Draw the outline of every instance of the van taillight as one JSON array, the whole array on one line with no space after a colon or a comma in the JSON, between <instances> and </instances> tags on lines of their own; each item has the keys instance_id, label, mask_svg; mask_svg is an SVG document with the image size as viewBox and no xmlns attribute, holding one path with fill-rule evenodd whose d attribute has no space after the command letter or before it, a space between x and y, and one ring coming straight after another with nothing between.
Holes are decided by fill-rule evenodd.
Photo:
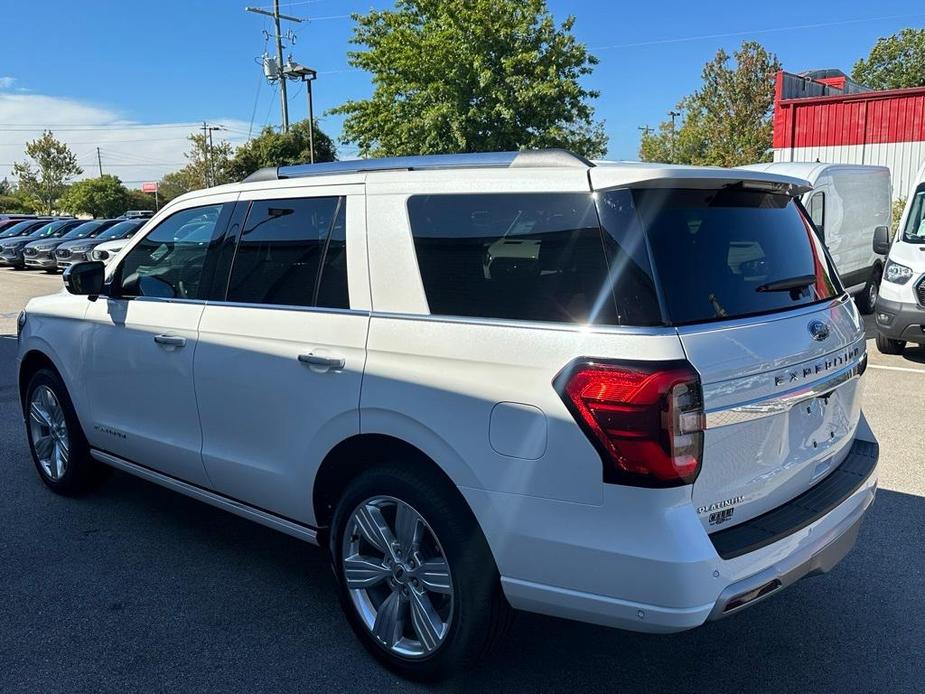
<instances>
[{"instance_id":1,"label":"van taillight","mask_svg":"<svg viewBox=\"0 0 925 694\"><path fill-rule=\"evenodd\" d=\"M702 461L704 418L702 390L698 373L685 361L660 362L614 362L580 359L570 363L552 383L579 425L601 454L605 482L650 487L666 487L690 484L696 479Z\"/></svg>"}]
</instances>

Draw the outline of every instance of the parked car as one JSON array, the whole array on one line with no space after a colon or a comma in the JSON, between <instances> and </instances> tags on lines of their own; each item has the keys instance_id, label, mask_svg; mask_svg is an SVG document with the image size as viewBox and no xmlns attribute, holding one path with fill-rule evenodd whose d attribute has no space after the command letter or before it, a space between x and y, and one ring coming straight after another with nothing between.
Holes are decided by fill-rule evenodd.
<instances>
[{"instance_id":1,"label":"parked car","mask_svg":"<svg viewBox=\"0 0 925 694\"><path fill-rule=\"evenodd\" d=\"M802 201L828 249L843 283L850 295L855 296L860 312L865 315L873 312L883 275L884 258L874 252L872 245L875 229L882 228L889 229L892 214L890 169L882 166L840 164L776 162L749 166L745 168L789 175L808 180L814 187L802 196Z\"/></svg>"},{"instance_id":2,"label":"parked car","mask_svg":"<svg viewBox=\"0 0 925 694\"><path fill-rule=\"evenodd\" d=\"M925 167L923 165L908 197L895 239L891 242L886 231L880 231L874 241L874 248L878 253L888 254L881 291L876 304L875 317L878 332L876 342L879 351L885 354L902 354L907 342L925 345Z\"/></svg>"},{"instance_id":3,"label":"parked car","mask_svg":"<svg viewBox=\"0 0 925 694\"><path fill-rule=\"evenodd\" d=\"M115 254L122 249L144 224L147 220L142 218L127 220L123 220L106 230L94 239L94 246L85 254L87 259L106 261L110 256Z\"/></svg>"},{"instance_id":4,"label":"parked car","mask_svg":"<svg viewBox=\"0 0 925 694\"><path fill-rule=\"evenodd\" d=\"M146 219L150 218L154 215L154 211L150 210L128 210L123 214L123 218L128 219Z\"/></svg>"},{"instance_id":5,"label":"parked car","mask_svg":"<svg viewBox=\"0 0 925 694\"><path fill-rule=\"evenodd\" d=\"M25 267L35 269L44 269L48 272L57 272L57 266L54 251L64 240L66 235L73 229L85 223L83 220L70 219L72 220L61 220L50 223L45 229L45 233L37 240L29 242L23 246L22 253Z\"/></svg>"},{"instance_id":6,"label":"parked car","mask_svg":"<svg viewBox=\"0 0 925 694\"><path fill-rule=\"evenodd\" d=\"M61 244L55 252L55 258L60 271L73 264L90 258L90 254L99 244L109 240L130 238L145 221L118 219L109 219L105 224L89 230L84 234Z\"/></svg>"},{"instance_id":7,"label":"parked car","mask_svg":"<svg viewBox=\"0 0 925 694\"><path fill-rule=\"evenodd\" d=\"M161 210L113 263L75 263L63 276L68 292L32 300L19 321L19 382L30 448L41 480L54 491L74 495L91 487L100 463L112 466L328 549L347 619L368 651L401 674L432 678L471 662L501 635L514 608L656 634L692 628L764 600L806 575L828 571L850 550L876 490L878 446L862 413L860 380L867 364L863 323L797 199L811 187L802 180L764 172L641 164L594 164L567 152L554 150L349 161L261 170L241 182L181 196Z\"/></svg>"},{"instance_id":8,"label":"parked car","mask_svg":"<svg viewBox=\"0 0 925 694\"><path fill-rule=\"evenodd\" d=\"M74 263L87 259L89 251L95 246L97 238L107 230L122 221L117 219L105 219L88 221L70 231L62 240L55 250L55 258L57 269L62 270Z\"/></svg>"},{"instance_id":9,"label":"parked car","mask_svg":"<svg viewBox=\"0 0 925 694\"><path fill-rule=\"evenodd\" d=\"M23 220L0 233L0 264L12 266L17 269L21 269L25 267L22 251L25 245L38 239L42 238L50 232L48 227L57 220L50 218Z\"/></svg>"}]
</instances>

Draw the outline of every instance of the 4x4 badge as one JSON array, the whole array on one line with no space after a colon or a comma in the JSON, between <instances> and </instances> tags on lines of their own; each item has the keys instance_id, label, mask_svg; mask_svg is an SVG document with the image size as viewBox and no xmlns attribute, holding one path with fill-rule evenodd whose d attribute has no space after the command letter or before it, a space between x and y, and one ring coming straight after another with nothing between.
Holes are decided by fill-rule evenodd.
<instances>
[{"instance_id":1,"label":"4x4 badge","mask_svg":"<svg viewBox=\"0 0 925 694\"><path fill-rule=\"evenodd\" d=\"M824 341L829 337L830 331L827 325L821 321L815 320L810 322L808 326L809 331L813 339L817 341Z\"/></svg>"}]
</instances>

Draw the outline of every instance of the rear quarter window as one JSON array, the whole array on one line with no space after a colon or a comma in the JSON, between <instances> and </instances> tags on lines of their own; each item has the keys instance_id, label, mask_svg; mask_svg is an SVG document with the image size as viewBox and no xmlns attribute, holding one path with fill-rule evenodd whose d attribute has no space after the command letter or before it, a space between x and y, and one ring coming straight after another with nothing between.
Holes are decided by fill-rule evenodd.
<instances>
[{"instance_id":1,"label":"rear quarter window","mask_svg":"<svg viewBox=\"0 0 925 694\"><path fill-rule=\"evenodd\" d=\"M493 193L424 195L409 197L408 210L417 259L431 314L517 320L609 324L631 323L648 325L660 322L654 290L644 270L642 296L622 303L637 307L621 313L614 298L615 286L611 276L613 272L627 274L626 267L633 264L616 239L604 239L597 213L595 197L589 193Z\"/></svg>"}]
</instances>

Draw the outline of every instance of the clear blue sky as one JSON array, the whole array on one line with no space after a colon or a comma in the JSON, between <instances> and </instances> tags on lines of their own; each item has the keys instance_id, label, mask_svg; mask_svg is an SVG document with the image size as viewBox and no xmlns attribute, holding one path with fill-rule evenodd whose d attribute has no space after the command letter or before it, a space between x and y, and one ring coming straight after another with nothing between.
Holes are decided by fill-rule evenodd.
<instances>
[{"instance_id":1,"label":"clear blue sky","mask_svg":"<svg viewBox=\"0 0 925 694\"><path fill-rule=\"evenodd\" d=\"M106 0L5 0L2 9L4 29L0 46L0 96L66 98L70 106L89 106L100 112L81 121L123 119L140 123L187 123L204 119L237 123L234 136L245 137L253 117L256 126L278 122L278 104L271 87L261 81L255 58L263 52L269 20L243 11L246 0L164 0L145 2ZM587 84L601 92L596 114L606 121L612 158L635 158L641 124L655 125L678 100L697 86L702 65L721 47L731 51L744 39L757 39L779 56L788 70L833 67L849 70L856 59L867 53L877 38L907 26L925 26L925 5L919 0L884 0L874 3L851 0L790 4L751 2L622 2L599 0L549 0L556 18L576 15L575 34L602 60ZM293 27L299 38L292 51L297 61L314 67L321 73L315 87L317 115L349 98L361 98L371 93L367 74L347 71L346 58L352 21L340 16L392 3L366 0L282 0L285 12L319 20ZM71 122L69 112L47 99L40 108L0 109L0 145L12 146L25 135L23 130L9 131L10 118L22 127ZM116 144L128 160L174 163L182 149L162 137L162 148L136 150L123 134ZM305 93L296 87L291 88L292 117L305 117ZM80 133L81 157L95 156L92 137ZM322 126L332 134L339 135L340 121L326 116ZM0 150L0 165L22 156ZM144 137L155 138L151 130L143 130ZM267 6L271 0L249 0Z\"/></svg>"}]
</instances>

